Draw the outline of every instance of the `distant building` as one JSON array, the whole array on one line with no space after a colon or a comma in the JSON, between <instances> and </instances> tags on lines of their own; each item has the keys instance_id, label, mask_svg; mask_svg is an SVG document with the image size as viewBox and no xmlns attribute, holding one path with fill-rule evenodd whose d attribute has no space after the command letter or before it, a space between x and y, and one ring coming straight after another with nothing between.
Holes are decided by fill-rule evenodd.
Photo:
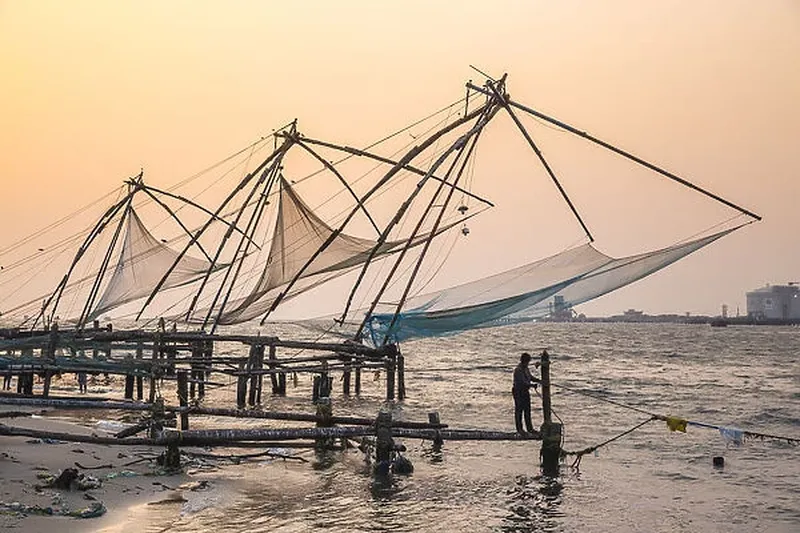
<instances>
[{"instance_id":1,"label":"distant building","mask_svg":"<svg viewBox=\"0 0 800 533\"><path fill-rule=\"evenodd\" d=\"M786 285L769 285L746 294L748 317L759 319L800 319L800 288L796 282L792 282Z\"/></svg>"}]
</instances>

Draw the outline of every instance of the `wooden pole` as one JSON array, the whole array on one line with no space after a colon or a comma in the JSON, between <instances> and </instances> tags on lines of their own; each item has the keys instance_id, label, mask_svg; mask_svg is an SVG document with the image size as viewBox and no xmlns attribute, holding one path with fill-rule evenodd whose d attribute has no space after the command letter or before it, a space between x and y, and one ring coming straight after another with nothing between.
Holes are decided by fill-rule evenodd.
<instances>
[{"instance_id":1,"label":"wooden pole","mask_svg":"<svg viewBox=\"0 0 800 533\"><path fill-rule=\"evenodd\" d=\"M180 407L184 408L188 406L188 376L187 371L183 370L177 371L177 393ZM189 411L182 411L180 415L181 425L181 431L185 431L189 429Z\"/></svg>"},{"instance_id":2,"label":"wooden pole","mask_svg":"<svg viewBox=\"0 0 800 533\"><path fill-rule=\"evenodd\" d=\"M239 373L237 381L237 407L240 409L244 409L246 405L247 393L247 376L245 370L246 363L244 361L239 363Z\"/></svg>"},{"instance_id":3,"label":"wooden pole","mask_svg":"<svg viewBox=\"0 0 800 533\"><path fill-rule=\"evenodd\" d=\"M263 369L264 363L265 347L262 345L258 345L257 348L256 359L256 363L258 370ZM262 400L263 382L264 375L259 372L257 378L257 390L256 401L258 405L261 405Z\"/></svg>"},{"instance_id":4,"label":"wooden pole","mask_svg":"<svg viewBox=\"0 0 800 533\"><path fill-rule=\"evenodd\" d=\"M550 368L550 362L549 355L545 349L541 355L540 361L541 377L542 399L543 423L540 431L542 439L542 443L540 455L542 471L545 476L556 477L559 475L559 464L561 452L561 444L562 428L561 424L552 422L551 401Z\"/></svg>"},{"instance_id":5,"label":"wooden pole","mask_svg":"<svg viewBox=\"0 0 800 533\"><path fill-rule=\"evenodd\" d=\"M394 442L392 438L392 414L390 410L386 409L380 411L375 422L375 455L376 463L375 468L378 473L388 474L390 466L391 456L394 446Z\"/></svg>"},{"instance_id":6,"label":"wooden pole","mask_svg":"<svg viewBox=\"0 0 800 533\"><path fill-rule=\"evenodd\" d=\"M139 401L143 400L143 376L139 373L137 373L136 380L136 396ZM141 361L143 358L143 351L144 349L143 344L140 340L137 344L136 353L136 357L137 361Z\"/></svg>"},{"instance_id":7,"label":"wooden pole","mask_svg":"<svg viewBox=\"0 0 800 533\"><path fill-rule=\"evenodd\" d=\"M247 366L249 380L250 382L250 386L248 398L248 403L251 407L256 405L258 378L258 374L253 374L251 370L257 370L258 349L258 345L251 345L249 355Z\"/></svg>"},{"instance_id":8,"label":"wooden pole","mask_svg":"<svg viewBox=\"0 0 800 533\"><path fill-rule=\"evenodd\" d=\"M129 373L125 375L125 389L124 396L126 400L133 400L135 379L134 375Z\"/></svg>"},{"instance_id":9,"label":"wooden pole","mask_svg":"<svg viewBox=\"0 0 800 533\"><path fill-rule=\"evenodd\" d=\"M332 416L332 403L330 397L322 397L318 399L316 406L317 407L316 418L316 427L323 428L333 427ZM333 439L324 437L316 439L316 446L319 448L331 448L333 443Z\"/></svg>"},{"instance_id":10,"label":"wooden pole","mask_svg":"<svg viewBox=\"0 0 800 533\"><path fill-rule=\"evenodd\" d=\"M443 445L443 440L440 432L436 431L434 435L433 444L433 450L436 452L440 451ZM436 425L441 425L440 418L440 414L434 411L428 413L429 424Z\"/></svg>"},{"instance_id":11,"label":"wooden pole","mask_svg":"<svg viewBox=\"0 0 800 533\"><path fill-rule=\"evenodd\" d=\"M156 332L154 339L151 360L151 368L149 382L149 403L152 404L156 401L156 373L161 355L162 339L161 332Z\"/></svg>"},{"instance_id":12,"label":"wooden pole","mask_svg":"<svg viewBox=\"0 0 800 533\"><path fill-rule=\"evenodd\" d=\"M401 352L398 351L397 358L397 384L398 400L403 401L406 397L405 381L404 372L404 357Z\"/></svg>"},{"instance_id":13,"label":"wooden pole","mask_svg":"<svg viewBox=\"0 0 800 533\"><path fill-rule=\"evenodd\" d=\"M350 365L351 361L351 357L342 357L345 364L345 368L343 372L343 396L350 396L351 380L351 367Z\"/></svg>"},{"instance_id":14,"label":"wooden pole","mask_svg":"<svg viewBox=\"0 0 800 533\"><path fill-rule=\"evenodd\" d=\"M45 359L54 365L56 358L55 354L59 336L57 323L53 323L51 327L50 333L46 350ZM46 399L49 395L52 377L52 372L48 370L45 372L44 377L43 391L42 396Z\"/></svg>"},{"instance_id":15,"label":"wooden pole","mask_svg":"<svg viewBox=\"0 0 800 533\"><path fill-rule=\"evenodd\" d=\"M361 392L361 373L362 375L361 368L361 361L359 358L356 363L355 374L355 392L356 396L360 396Z\"/></svg>"},{"instance_id":16,"label":"wooden pole","mask_svg":"<svg viewBox=\"0 0 800 533\"><path fill-rule=\"evenodd\" d=\"M195 400L197 391L197 382L200 378L197 368L198 363L195 361L201 357L201 350L197 341L192 341L190 345L192 361L190 364L191 371L189 387L189 397Z\"/></svg>"},{"instance_id":17,"label":"wooden pole","mask_svg":"<svg viewBox=\"0 0 800 533\"><path fill-rule=\"evenodd\" d=\"M390 401L394 400L395 396L395 371L396 367L395 360L395 356L394 354L387 358L385 366L386 374L386 400Z\"/></svg>"},{"instance_id":18,"label":"wooden pole","mask_svg":"<svg viewBox=\"0 0 800 533\"><path fill-rule=\"evenodd\" d=\"M269 353L268 357L270 362L269 367L270 370L274 370L276 366L274 362L277 360L276 353L276 346L271 344L269 347ZM272 393L275 395L279 395L280 393L279 385L277 375L273 373L270 376L272 387Z\"/></svg>"}]
</instances>

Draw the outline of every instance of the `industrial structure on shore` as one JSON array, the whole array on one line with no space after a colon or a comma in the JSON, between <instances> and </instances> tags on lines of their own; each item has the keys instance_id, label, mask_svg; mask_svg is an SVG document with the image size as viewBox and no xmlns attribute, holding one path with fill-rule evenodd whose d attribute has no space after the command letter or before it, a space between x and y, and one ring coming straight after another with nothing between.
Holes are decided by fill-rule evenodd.
<instances>
[{"instance_id":1,"label":"industrial structure on shore","mask_svg":"<svg viewBox=\"0 0 800 533\"><path fill-rule=\"evenodd\" d=\"M776 319L785 320L800 319L800 289L797 282L790 282L786 285L768 285L747 293L747 316L754 319Z\"/></svg>"}]
</instances>

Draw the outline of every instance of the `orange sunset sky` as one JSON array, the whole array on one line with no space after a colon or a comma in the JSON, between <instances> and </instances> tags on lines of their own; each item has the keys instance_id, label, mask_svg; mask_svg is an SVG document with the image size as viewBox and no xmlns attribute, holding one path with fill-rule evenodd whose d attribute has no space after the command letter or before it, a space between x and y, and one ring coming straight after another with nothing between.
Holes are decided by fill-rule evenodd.
<instances>
[{"instance_id":1,"label":"orange sunset sky","mask_svg":"<svg viewBox=\"0 0 800 533\"><path fill-rule=\"evenodd\" d=\"M614 314L632 307L652 313L667 312L717 314L722 303L745 310L744 292L767 284L800 280L800 3L794 0L755 2L731 0L645 2L639 1L327 1L290 2L214 1L0 0L0 69L2 73L0 145L0 249L104 195L144 167L146 180L165 189L297 117L306 133L360 147L463 96L467 79L480 80L470 63L496 76L507 72L512 97L656 163L765 217L763 221L745 228L652 277L579 308L588 314ZM735 214L682 191L680 187L532 122L531 129L595 234L599 250L625 255L667 245ZM544 173L509 126L505 116L479 155L488 177L481 191L499 206L460 243L452 276L460 281L542 257L536 242L572 243L581 235Z\"/></svg>"}]
</instances>

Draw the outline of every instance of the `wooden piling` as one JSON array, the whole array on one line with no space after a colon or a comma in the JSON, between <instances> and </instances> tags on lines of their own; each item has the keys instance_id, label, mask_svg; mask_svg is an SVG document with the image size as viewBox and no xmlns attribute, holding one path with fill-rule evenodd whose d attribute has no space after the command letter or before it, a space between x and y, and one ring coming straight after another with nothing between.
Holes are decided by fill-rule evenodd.
<instances>
[{"instance_id":1,"label":"wooden piling","mask_svg":"<svg viewBox=\"0 0 800 533\"><path fill-rule=\"evenodd\" d=\"M258 390L258 374L251 371L257 370L257 361L259 357L258 351L259 345L251 345L247 365L248 375L250 383L249 395L248 396L248 405L252 407L256 405L257 394Z\"/></svg>"},{"instance_id":2,"label":"wooden piling","mask_svg":"<svg viewBox=\"0 0 800 533\"><path fill-rule=\"evenodd\" d=\"M395 357L396 356L392 355L387 358L385 365L386 375L386 401L393 401L395 397L395 374L396 366L395 361Z\"/></svg>"},{"instance_id":3,"label":"wooden piling","mask_svg":"<svg viewBox=\"0 0 800 533\"><path fill-rule=\"evenodd\" d=\"M125 375L125 389L124 396L126 400L133 400L135 379L134 375L129 373Z\"/></svg>"},{"instance_id":4,"label":"wooden piling","mask_svg":"<svg viewBox=\"0 0 800 533\"><path fill-rule=\"evenodd\" d=\"M545 476L554 477L559 476L559 464L561 453L561 442L562 428L561 424L552 422L551 399L550 368L549 354L544 350L540 358L543 422L540 431L542 439L541 453L540 451L542 471Z\"/></svg>"},{"instance_id":5,"label":"wooden piling","mask_svg":"<svg viewBox=\"0 0 800 533\"><path fill-rule=\"evenodd\" d=\"M404 357L398 349L397 358L397 390L398 400L402 401L406 398L405 380L404 361Z\"/></svg>"},{"instance_id":6,"label":"wooden piling","mask_svg":"<svg viewBox=\"0 0 800 533\"><path fill-rule=\"evenodd\" d=\"M201 364L199 361L202 357L202 347L200 342L196 341L192 341L190 344L190 348L192 360L190 364L191 371L189 389L189 397L194 400L197 396L198 390L198 383L202 383L204 380L202 375L198 368Z\"/></svg>"},{"instance_id":7,"label":"wooden piling","mask_svg":"<svg viewBox=\"0 0 800 533\"><path fill-rule=\"evenodd\" d=\"M316 427L323 428L333 427L332 416L332 403L330 397L320 397L317 402L316 421ZM333 438L325 437L315 439L316 447L327 449L333 447Z\"/></svg>"},{"instance_id":8,"label":"wooden piling","mask_svg":"<svg viewBox=\"0 0 800 533\"><path fill-rule=\"evenodd\" d=\"M361 376L362 372L361 365L361 360L357 359L356 363L355 372L355 395L360 397L361 391Z\"/></svg>"},{"instance_id":9,"label":"wooden piling","mask_svg":"<svg viewBox=\"0 0 800 533\"><path fill-rule=\"evenodd\" d=\"M381 409L375 422L375 435L376 439L375 446L375 450L376 460L380 468L382 462L388 473L388 464L391 459L391 454L394 447L394 442L392 438L392 414L390 410L386 409Z\"/></svg>"},{"instance_id":10,"label":"wooden piling","mask_svg":"<svg viewBox=\"0 0 800 533\"><path fill-rule=\"evenodd\" d=\"M439 430L435 430L433 441L433 450L437 452L441 450L444 441ZM435 412L429 412L428 415L429 424L438 426L441 425L440 417L439 413L434 411Z\"/></svg>"},{"instance_id":11,"label":"wooden piling","mask_svg":"<svg viewBox=\"0 0 800 533\"><path fill-rule=\"evenodd\" d=\"M351 380L351 357L345 356L343 360L345 364L345 368L343 372L343 389L342 391L344 396L350 396Z\"/></svg>"},{"instance_id":12,"label":"wooden piling","mask_svg":"<svg viewBox=\"0 0 800 533\"><path fill-rule=\"evenodd\" d=\"M184 370L177 371L177 393L180 407L184 408L188 406L188 373ZM188 411L181 411L180 415L181 431L185 431L189 429L189 415Z\"/></svg>"},{"instance_id":13,"label":"wooden piling","mask_svg":"<svg viewBox=\"0 0 800 533\"><path fill-rule=\"evenodd\" d=\"M136 396L139 401L143 400L143 376L137 372L136 381ZM144 349L143 342L139 341L136 348L136 357L137 362L141 362L143 358L143 353Z\"/></svg>"},{"instance_id":14,"label":"wooden piling","mask_svg":"<svg viewBox=\"0 0 800 533\"><path fill-rule=\"evenodd\" d=\"M269 353L268 357L270 362L269 367L270 370L274 370L276 368L276 364L273 362L277 360L276 353L276 349L275 345L269 345ZM280 395L280 390L277 375L273 373L270 376L272 387L272 393L275 395Z\"/></svg>"},{"instance_id":15,"label":"wooden piling","mask_svg":"<svg viewBox=\"0 0 800 533\"><path fill-rule=\"evenodd\" d=\"M264 345L258 345L256 353L256 366L259 371L263 369L264 365L265 348ZM259 372L257 376L257 381L256 386L257 390L256 399L256 404L261 405L262 400L263 382L264 374Z\"/></svg>"},{"instance_id":16,"label":"wooden piling","mask_svg":"<svg viewBox=\"0 0 800 533\"><path fill-rule=\"evenodd\" d=\"M246 368L246 364L243 360L242 362L240 362L238 367L239 373L237 381L237 407L240 409L244 409L246 405L247 395L247 376L245 372Z\"/></svg>"},{"instance_id":17,"label":"wooden piling","mask_svg":"<svg viewBox=\"0 0 800 533\"><path fill-rule=\"evenodd\" d=\"M149 383L149 403L153 404L156 400L156 375L158 371L162 348L162 333L160 330L155 333L151 358L151 365Z\"/></svg>"}]
</instances>

